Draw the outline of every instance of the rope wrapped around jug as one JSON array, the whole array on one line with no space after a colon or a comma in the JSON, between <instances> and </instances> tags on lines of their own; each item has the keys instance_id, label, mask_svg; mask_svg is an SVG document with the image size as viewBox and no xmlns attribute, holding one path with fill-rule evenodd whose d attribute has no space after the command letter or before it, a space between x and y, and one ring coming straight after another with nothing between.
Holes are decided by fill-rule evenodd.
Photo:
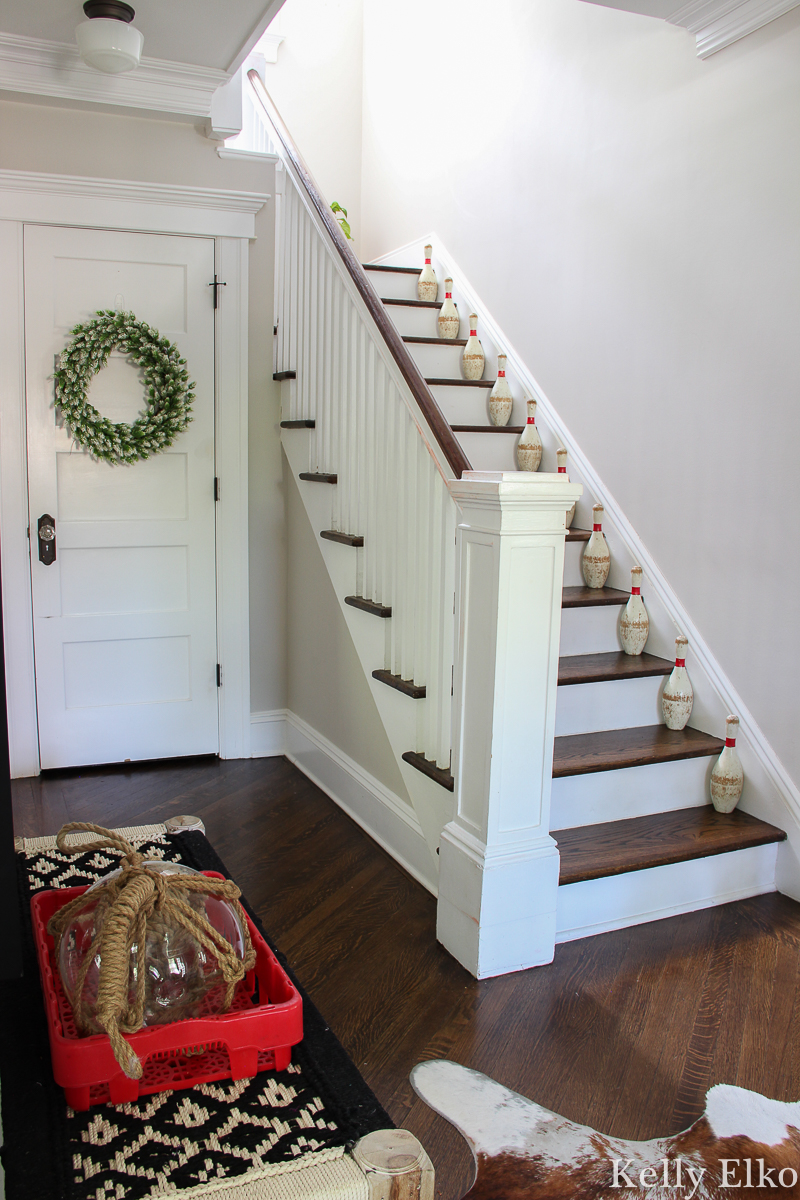
<instances>
[{"instance_id":1,"label":"rope wrapped around jug","mask_svg":"<svg viewBox=\"0 0 800 1200\"><path fill-rule=\"evenodd\" d=\"M95 958L99 958L99 976L95 1015L96 1023L107 1033L117 1062L129 1078L141 1079L142 1063L122 1034L137 1032L144 1024L147 921L154 916L181 926L215 957L226 987L223 1011L229 1010L237 984L256 963L245 915L239 902L240 890L232 881L179 873L161 874L143 866L145 859L127 840L112 831L90 823L74 822L63 825L56 838L61 853L78 854L114 848L122 852L121 874L96 888L95 935L80 967L75 990L74 1014L79 1031L87 1031L88 1015L83 995L87 972ZM245 957L241 960L231 944L188 901L198 893L227 900L237 912L245 935ZM55 953L58 960L60 941L75 914L86 907L85 892L57 911L48 924L48 931L55 940ZM132 949L136 945L137 958L135 998L129 1003L129 978ZM68 833L87 832L99 835L97 840L69 846L65 841ZM102 921L98 920L99 910L105 912Z\"/></svg>"}]
</instances>

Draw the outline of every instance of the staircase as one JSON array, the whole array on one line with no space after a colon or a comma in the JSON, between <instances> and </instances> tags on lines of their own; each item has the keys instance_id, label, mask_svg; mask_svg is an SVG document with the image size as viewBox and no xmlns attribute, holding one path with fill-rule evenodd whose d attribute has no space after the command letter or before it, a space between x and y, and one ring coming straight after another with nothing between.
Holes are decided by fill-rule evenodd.
<instances>
[{"instance_id":1,"label":"staircase","mask_svg":"<svg viewBox=\"0 0 800 1200\"><path fill-rule=\"evenodd\" d=\"M681 731L668 730L660 718L660 688L674 661L648 653L629 657L619 649L616 621L630 593L609 586L592 590L583 584L580 557L591 531L574 527L567 531L551 806L551 832L560 850L557 941L645 920L650 916L703 907L774 889L777 843L787 838L783 830L740 811L723 816L708 803L708 775L725 742L690 725ZM440 303L416 300L416 284L421 268L380 263L363 265L475 470L515 471L515 446L524 425L497 427L488 424L487 397L496 377L491 344L482 336L488 364L482 381L460 379L460 354L466 340L449 341L432 336ZM541 471L555 470L554 443L541 428L545 448ZM465 329L470 309L462 300L458 309ZM521 395L511 379L516 405L524 412ZM442 786L453 788L451 775L437 777ZM443 296L443 266L436 271ZM586 497L577 508L590 507Z\"/></svg>"},{"instance_id":2,"label":"staircase","mask_svg":"<svg viewBox=\"0 0 800 1200\"><path fill-rule=\"evenodd\" d=\"M696 727L671 732L661 723L660 686L672 668L673 615L645 593L652 622L648 652L634 659L619 651L616 622L629 593L616 587L585 588L580 565L592 497L578 499L576 526L564 534L564 514L580 491L554 472L558 431L538 421L545 452L539 474L516 473L515 445L523 426L490 427L486 409L502 338L478 326L487 360L484 380L460 379L461 341L435 337L439 304L416 299L421 246L398 251L395 261L357 265L260 82L254 80L286 175L281 202L275 378L283 385L283 446L413 807L413 814L378 813L371 825L390 852L433 888L439 871L439 938L478 978L552 960L553 943L774 890L780 828L743 810L723 817L708 804L708 776L724 743L709 730L725 725L721 699L706 687L695 706ZM626 583L632 558L609 529L613 583ZM453 290L464 328L477 298ZM523 416L522 382L509 374L518 415ZM433 259L441 289L446 265Z\"/></svg>"}]
</instances>

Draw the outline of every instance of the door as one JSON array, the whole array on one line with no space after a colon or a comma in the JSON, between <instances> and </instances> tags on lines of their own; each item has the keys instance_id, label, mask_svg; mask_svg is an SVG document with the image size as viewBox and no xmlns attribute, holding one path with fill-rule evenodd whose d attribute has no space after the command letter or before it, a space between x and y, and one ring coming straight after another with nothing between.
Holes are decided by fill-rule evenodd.
<instances>
[{"instance_id":1,"label":"door","mask_svg":"<svg viewBox=\"0 0 800 1200\"><path fill-rule=\"evenodd\" d=\"M43 768L218 752L214 464L214 368L213 239L26 225L24 239L26 374L31 563L39 740ZM129 466L96 461L73 441L54 411L53 358L67 346L71 329L100 309L128 310L176 344L196 385L192 422L167 450ZM115 351L89 387L88 400L111 420L132 422L146 405L138 368ZM40 562L37 528L44 514L55 518L55 561Z\"/></svg>"}]
</instances>

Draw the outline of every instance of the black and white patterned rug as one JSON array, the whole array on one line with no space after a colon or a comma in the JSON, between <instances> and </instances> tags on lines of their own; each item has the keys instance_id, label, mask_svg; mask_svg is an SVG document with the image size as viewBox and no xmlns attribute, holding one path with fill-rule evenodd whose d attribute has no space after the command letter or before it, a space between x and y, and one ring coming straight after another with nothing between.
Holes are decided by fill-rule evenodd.
<instances>
[{"instance_id":1,"label":"black and white patterned rug","mask_svg":"<svg viewBox=\"0 0 800 1200\"><path fill-rule=\"evenodd\" d=\"M374 1129L392 1127L392 1123L294 977L304 1001L304 1040L292 1050L292 1061L286 1072L265 1071L250 1080L209 1082L186 1090L156 1093L124 1105L100 1105L79 1113L69 1108L52 1077L49 1048L30 921L24 931L25 976L22 981L0 984L0 1072L7 1200L142 1200L152 1197L212 1194L219 1188L278 1175L341 1158L347 1146ZM81 886L116 867L119 856L112 850L71 857L33 840L17 855L23 912L28 915L31 894L44 888ZM168 834L150 830L146 841L131 838L147 856L229 874L202 833ZM264 933L245 900L249 915Z\"/></svg>"}]
</instances>

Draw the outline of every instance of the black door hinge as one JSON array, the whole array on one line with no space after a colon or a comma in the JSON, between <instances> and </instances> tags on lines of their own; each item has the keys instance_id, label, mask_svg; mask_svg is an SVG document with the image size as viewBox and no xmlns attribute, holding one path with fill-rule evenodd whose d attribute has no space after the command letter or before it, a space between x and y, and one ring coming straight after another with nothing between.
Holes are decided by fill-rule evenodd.
<instances>
[{"instance_id":1,"label":"black door hinge","mask_svg":"<svg viewBox=\"0 0 800 1200\"><path fill-rule=\"evenodd\" d=\"M226 283L218 280L217 274L215 273L213 282L210 282L207 286L214 287L214 309L217 309L219 305L219 288L226 286Z\"/></svg>"},{"instance_id":2,"label":"black door hinge","mask_svg":"<svg viewBox=\"0 0 800 1200\"><path fill-rule=\"evenodd\" d=\"M215 502L220 500L220 482L218 477L214 477L214 498Z\"/></svg>"},{"instance_id":3,"label":"black door hinge","mask_svg":"<svg viewBox=\"0 0 800 1200\"><path fill-rule=\"evenodd\" d=\"M216 682L218 688L222 686L222 681L221 666L218 662L216 665Z\"/></svg>"}]
</instances>

